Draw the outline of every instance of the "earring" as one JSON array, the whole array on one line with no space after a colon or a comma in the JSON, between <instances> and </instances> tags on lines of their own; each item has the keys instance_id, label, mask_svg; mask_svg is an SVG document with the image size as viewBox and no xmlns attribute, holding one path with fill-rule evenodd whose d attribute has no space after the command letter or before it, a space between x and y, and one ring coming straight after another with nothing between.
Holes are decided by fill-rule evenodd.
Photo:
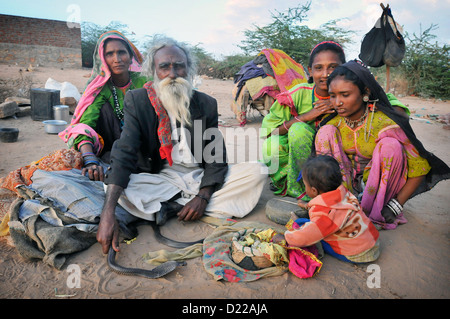
<instances>
[{"instance_id":1,"label":"earring","mask_svg":"<svg viewBox=\"0 0 450 319\"><path fill-rule=\"evenodd\" d=\"M367 103L369 100L369 96L368 95L364 95L363 97L363 101Z\"/></svg>"}]
</instances>

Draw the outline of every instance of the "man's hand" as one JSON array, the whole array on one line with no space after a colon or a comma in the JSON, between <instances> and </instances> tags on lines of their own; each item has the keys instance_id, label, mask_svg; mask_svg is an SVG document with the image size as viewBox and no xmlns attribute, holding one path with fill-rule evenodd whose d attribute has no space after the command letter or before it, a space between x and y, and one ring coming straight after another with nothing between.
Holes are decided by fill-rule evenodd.
<instances>
[{"instance_id":1,"label":"man's hand","mask_svg":"<svg viewBox=\"0 0 450 319\"><path fill-rule=\"evenodd\" d=\"M212 195L214 191L213 187L205 187L200 189L198 193L199 196L196 196L184 206L178 214L178 220L191 221L196 220L202 217L206 209L208 202Z\"/></svg>"},{"instance_id":2,"label":"man's hand","mask_svg":"<svg viewBox=\"0 0 450 319\"><path fill-rule=\"evenodd\" d=\"M178 220L189 221L197 220L201 218L203 215L205 211L207 204L207 202L203 199L196 196L184 206L178 214Z\"/></svg>"},{"instance_id":3,"label":"man's hand","mask_svg":"<svg viewBox=\"0 0 450 319\"><path fill-rule=\"evenodd\" d=\"M114 213L110 214L106 213L107 214L102 213L96 237L98 242L101 244L103 253L107 254L111 245L116 252L120 251L119 250L119 226Z\"/></svg>"},{"instance_id":4,"label":"man's hand","mask_svg":"<svg viewBox=\"0 0 450 319\"><path fill-rule=\"evenodd\" d=\"M119 226L115 216L115 208L117 204L119 197L123 190L123 188L117 185L112 184L107 186L105 200L102 212L100 217L100 221L96 237L98 242L101 244L103 253L107 254L111 245L116 252L120 251L119 250Z\"/></svg>"}]
</instances>

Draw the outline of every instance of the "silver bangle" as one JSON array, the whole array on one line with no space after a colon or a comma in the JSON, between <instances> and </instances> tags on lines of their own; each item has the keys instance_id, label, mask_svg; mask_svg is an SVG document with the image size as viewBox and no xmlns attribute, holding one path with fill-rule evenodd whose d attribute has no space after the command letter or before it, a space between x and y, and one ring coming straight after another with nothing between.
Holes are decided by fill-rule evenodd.
<instances>
[{"instance_id":1,"label":"silver bangle","mask_svg":"<svg viewBox=\"0 0 450 319\"><path fill-rule=\"evenodd\" d=\"M395 216L399 215L403 211L403 207L396 199L393 198L387 203L387 207L393 212Z\"/></svg>"}]
</instances>

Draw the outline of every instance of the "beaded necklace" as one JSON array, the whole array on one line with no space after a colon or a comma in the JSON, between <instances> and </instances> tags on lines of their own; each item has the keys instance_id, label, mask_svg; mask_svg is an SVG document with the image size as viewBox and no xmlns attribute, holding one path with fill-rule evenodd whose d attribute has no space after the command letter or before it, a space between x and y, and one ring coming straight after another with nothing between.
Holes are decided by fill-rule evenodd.
<instances>
[{"instance_id":1,"label":"beaded necklace","mask_svg":"<svg viewBox=\"0 0 450 319\"><path fill-rule=\"evenodd\" d=\"M376 107L375 108L376 102L379 100L375 100L374 99L373 104L367 106L366 109L365 113L357 120L350 120L344 117L344 120L347 126L349 126L352 130L356 127L358 127L364 123L365 123L364 130L364 138L365 142L368 142L371 133L373 121L374 114ZM366 122L366 118L368 117L369 108L371 111L370 125L368 119ZM337 126L339 127L341 124L342 118L341 118Z\"/></svg>"},{"instance_id":2,"label":"beaded necklace","mask_svg":"<svg viewBox=\"0 0 450 319\"><path fill-rule=\"evenodd\" d=\"M347 119L349 118L344 117L345 123L352 129L354 129L356 127L358 127L363 124L368 114L368 108L366 105L366 109L364 113L359 119L353 120Z\"/></svg>"},{"instance_id":3,"label":"beaded necklace","mask_svg":"<svg viewBox=\"0 0 450 319\"><path fill-rule=\"evenodd\" d=\"M120 108L120 106L117 94L116 87L114 83L111 78L112 89L112 93L114 101L114 111L117 117L120 121L123 126L124 111ZM123 88L130 87L131 89L132 84L131 77L129 83Z\"/></svg>"}]
</instances>

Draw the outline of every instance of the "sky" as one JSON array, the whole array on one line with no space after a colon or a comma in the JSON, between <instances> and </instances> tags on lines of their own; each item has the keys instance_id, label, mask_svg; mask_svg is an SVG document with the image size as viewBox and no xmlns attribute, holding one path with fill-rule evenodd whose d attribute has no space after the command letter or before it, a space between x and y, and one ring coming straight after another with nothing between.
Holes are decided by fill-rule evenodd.
<instances>
[{"instance_id":1,"label":"sky","mask_svg":"<svg viewBox=\"0 0 450 319\"><path fill-rule=\"evenodd\" d=\"M191 45L198 45L217 59L230 55L243 53L238 46L244 38L244 30L255 30L255 25L264 26L272 22L271 13L283 12L300 4L306 4L307 0L156 0L136 0L132 1L114 0L105 1L83 0L0 0L0 13L4 14L72 22L91 22L105 27L112 21L118 21L128 26L128 31L134 32L137 46L149 36L156 34L163 34ZM310 28L314 29L331 20L340 19L339 25L355 32L353 43L345 47L347 59L357 58L362 38L373 26L382 13L380 5L381 0L312 0L305 24ZM437 24L438 28L432 33L437 36L436 41L450 45L450 0L392 0L383 4L390 5L395 20L410 34L418 34L432 24Z\"/></svg>"}]
</instances>

